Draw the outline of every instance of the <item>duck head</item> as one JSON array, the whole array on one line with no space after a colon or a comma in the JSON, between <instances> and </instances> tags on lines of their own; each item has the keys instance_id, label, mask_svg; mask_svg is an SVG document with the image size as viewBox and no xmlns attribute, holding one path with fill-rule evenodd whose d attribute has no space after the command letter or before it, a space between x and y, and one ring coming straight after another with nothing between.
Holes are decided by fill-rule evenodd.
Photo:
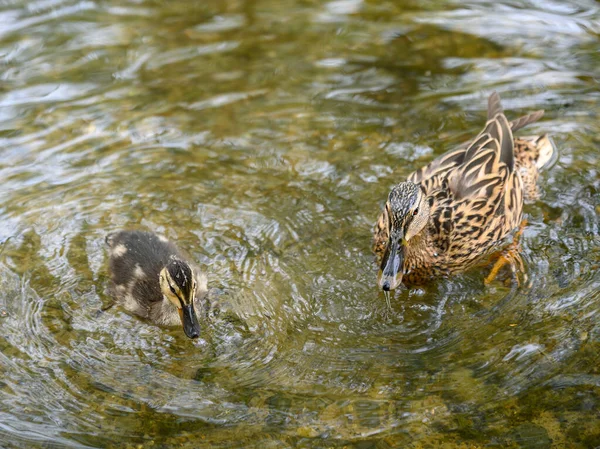
<instances>
[{"instance_id":1,"label":"duck head","mask_svg":"<svg viewBox=\"0 0 600 449\"><path fill-rule=\"evenodd\" d=\"M407 181L394 186L389 193L384 213L387 217L388 240L381 264L378 279L379 286L386 292L395 289L401 284L404 271L404 261L406 248L410 240L421 232L429 220L430 210L430 204L420 185Z\"/></svg>"},{"instance_id":2,"label":"duck head","mask_svg":"<svg viewBox=\"0 0 600 449\"><path fill-rule=\"evenodd\" d=\"M192 339L199 337L200 333L200 328L194 307L194 300L197 286L192 268L185 262L176 258L172 258L164 268L160 271L160 285L162 293L177 309L180 317L185 335Z\"/></svg>"}]
</instances>

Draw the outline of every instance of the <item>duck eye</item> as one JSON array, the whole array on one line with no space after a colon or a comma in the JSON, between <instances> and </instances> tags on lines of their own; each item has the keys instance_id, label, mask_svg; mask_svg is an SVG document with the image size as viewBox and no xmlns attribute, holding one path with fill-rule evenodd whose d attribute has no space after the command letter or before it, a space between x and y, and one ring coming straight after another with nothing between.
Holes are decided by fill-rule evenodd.
<instances>
[{"instance_id":1,"label":"duck eye","mask_svg":"<svg viewBox=\"0 0 600 449\"><path fill-rule=\"evenodd\" d=\"M177 295L175 289L174 290L173 286L169 285L169 287L171 291L174 295Z\"/></svg>"},{"instance_id":2,"label":"duck eye","mask_svg":"<svg viewBox=\"0 0 600 449\"><path fill-rule=\"evenodd\" d=\"M416 216L418 214L419 210L420 209L416 208L413 213L413 216Z\"/></svg>"}]
</instances>

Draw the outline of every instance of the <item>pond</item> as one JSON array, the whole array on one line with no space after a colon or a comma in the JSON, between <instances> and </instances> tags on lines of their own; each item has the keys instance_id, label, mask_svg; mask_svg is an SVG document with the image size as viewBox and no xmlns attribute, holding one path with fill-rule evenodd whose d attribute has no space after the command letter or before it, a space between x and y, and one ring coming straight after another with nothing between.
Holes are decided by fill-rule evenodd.
<instances>
[{"instance_id":1,"label":"pond","mask_svg":"<svg viewBox=\"0 0 600 449\"><path fill-rule=\"evenodd\" d=\"M0 446L8 448L436 448L440 447L591 448L600 446L600 2L588 0L415 1L208 0L201 2L137 0L3 0L0 9ZM487 95L496 90L510 119L538 109L547 111L543 119L527 128L523 134L550 134L559 153L558 161L540 176L541 196L524 207L528 222L520 242L529 282L516 284L508 267L488 287L482 283L490 267L482 267L420 287L395 291L388 306L376 283L377 269L371 249L372 228L391 186L433 158L478 134L485 121ZM180 328L159 328L109 304L105 235L121 228L152 230L174 240L207 274L216 306L197 341L187 339Z\"/></svg>"}]
</instances>

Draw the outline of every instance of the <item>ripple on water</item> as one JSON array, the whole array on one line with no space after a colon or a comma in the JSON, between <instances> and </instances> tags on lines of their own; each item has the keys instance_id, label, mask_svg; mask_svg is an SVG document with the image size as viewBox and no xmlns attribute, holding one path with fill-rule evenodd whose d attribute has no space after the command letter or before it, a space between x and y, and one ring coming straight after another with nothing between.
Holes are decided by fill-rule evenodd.
<instances>
[{"instance_id":1,"label":"ripple on water","mask_svg":"<svg viewBox=\"0 0 600 449\"><path fill-rule=\"evenodd\" d=\"M27 441L45 441L49 438L54 438L68 447L79 446L74 442L61 436L66 428L75 428L84 422L78 418L80 410L85 407L83 400L84 393L71 385L65 378L61 365L66 353L43 323L42 317L44 302L26 282L3 265L0 269L0 281L1 285L0 308L7 313L0 318L3 334L0 344L3 348L0 352L0 369L3 373L2 387L0 393L2 397L0 413L2 420L1 432L18 440Z\"/></svg>"},{"instance_id":2,"label":"ripple on water","mask_svg":"<svg viewBox=\"0 0 600 449\"><path fill-rule=\"evenodd\" d=\"M491 3L479 5L469 4L465 7L437 14L417 17L414 21L428 23L459 31L468 29L469 32L501 43L521 46L530 51L539 52L546 48L551 47L555 49L566 50L581 43L582 39L591 39L590 29L597 29L599 25L598 21L587 17L597 15L598 7L591 2L583 2L580 9L569 4L566 8L571 10L566 14L562 11L549 11L544 3L543 9L531 9ZM554 5L559 6L558 2L547 2ZM515 28L514 24L521 24Z\"/></svg>"}]
</instances>

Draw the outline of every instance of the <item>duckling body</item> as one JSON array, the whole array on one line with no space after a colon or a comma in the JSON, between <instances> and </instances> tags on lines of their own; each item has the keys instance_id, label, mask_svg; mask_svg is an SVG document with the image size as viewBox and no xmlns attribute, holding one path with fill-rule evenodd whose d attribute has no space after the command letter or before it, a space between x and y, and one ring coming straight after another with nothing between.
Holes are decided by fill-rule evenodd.
<instances>
[{"instance_id":1,"label":"duckling body","mask_svg":"<svg viewBox=\"0 0 600 449\"><path fill-rule=\"evenodd\" d=\"M137 231L120 231L107 235L106 240L109 250L109 269L111 280L110 292L126 310L160 325L171 326L182 324L186 335L191 338L197 338L199 331L197 314L201 309L207 293L207 278L188 263L175 245L164 237L147 232Z\"/></svg>"},{"instance_id":2,"label":"duckling body","mask_svg":"<svg viewBox=\"0 0 600 449\"><path fill-rule=\"evenodd\" d=\"M512 133L542 116L544 111L538 111L510 122L506 118L501 107L499 97L495 92L488 99L488 120L485 127L476 138L464 145L439 157L426 166L409 175L407 180L393 187L375 227L373 247L381 267L378 285L386 291L395 288L402 282L409 284L420 284L433 277L456 273L468 269L499 248L514 229L521 223L524 197L532 199L538 197L537 182L539 171L553 157L554 149L547 136L514 139Z\"/></svg>"}]
</instances>

